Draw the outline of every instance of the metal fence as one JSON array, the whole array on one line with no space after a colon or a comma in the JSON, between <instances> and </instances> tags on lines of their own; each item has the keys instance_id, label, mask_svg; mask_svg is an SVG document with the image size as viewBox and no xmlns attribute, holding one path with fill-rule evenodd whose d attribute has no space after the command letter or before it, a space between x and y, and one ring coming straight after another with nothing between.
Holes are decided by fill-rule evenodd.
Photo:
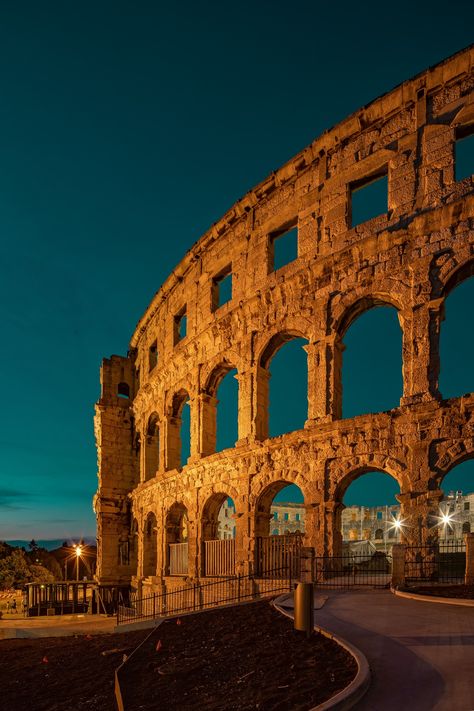
<instances>
[{"instance_id":1,"label":"metal fence","mask_svg":"<svg viewBox=\"0 0 474 711\"><path fill-rule=\"evenodd\" d=\"M313 580L316 586L339 588L346 588L363 586L378 587L390 587L392 571L392 557L382 552L376 552L369 555L348 553L338 557L318 557L314 558Z\"/></svg>"},{"instance_id":2,"label":"metal fence","mask_svg":"<svg viewBox=\"0 0 474 711\"><path fill-rule=\"evenodd\" d=\"M441 541L431 545L419 546L406 546L405 551L405 582L422 582L463 583L465 578L466 560L466 550L464 541Z\"/></svg>"},{"instance_id":3,"label":"metal fence","mask_svg":"<svg viewBox=\"0 0 474 711\"><path fill-rule=\"evenodd\" d=\"M273 575L275 570L287 570L291 567L292 578L299 577L299 555L302 544L302 535L297 533L292 534L276 535L258 537L256 540L255 559L255 569L257 575L262 576Z\"/></svg>"},{"instance_id":4,"label":"metal fence","mask_svg":"<svg viewBox=\"0 0 474 711\"><path fill-rule=\"evenodd\" d=\"M225 539L220 540L208 540L204 542L204 572L205 576L232 576L235 572L235 539Z\"/></svg>"},{"instance_id":5,"label":"metal fence","mask_svg":"<svg viewBox=\"0 0 474 711\"><path fill-rule=\"evenodd\" d=\"M222 605L236 603L285 592L291 592L293 583L291 564L288 568L268 571L267 577L262 579L254 575L243 576L239 575L225 578L203 584L199 583L161 593L140 597L132 593L129 606L119 605L117 613L117 625L165 616L173 616L184 613L194 612Z\"/></svg>"}]
</instances>

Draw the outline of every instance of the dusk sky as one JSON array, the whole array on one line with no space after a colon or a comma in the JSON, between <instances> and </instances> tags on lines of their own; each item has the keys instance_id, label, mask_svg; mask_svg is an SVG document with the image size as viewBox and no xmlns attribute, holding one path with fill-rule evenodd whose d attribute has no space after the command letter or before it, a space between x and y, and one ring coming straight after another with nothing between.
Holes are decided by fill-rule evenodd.
<instances>
[{"instance_id":1,"label":"dusk sky","mask_svg":"<svg viewBox=\"0 0 474 711\"><path fill-rule=\"evenodd\" d=\"M408 78L465 47L473 40L474 5L429 2L413 4L282 2L199 3L117 2L2 2L0 9L0 210L3 413L0 441L0 539L96 536L91 501L96 488L96 456L93 432L93 406L99 395L99 369L102 357L126 353L135 326L157 289L195 241L240 197L333 124ZM347 334L344 367L344 415L397 406L400 395L400 332L395 312L380 308L361 317ZM474 280L468 281L451 295L443 331L443 395L459 395L472 390ZM474 478L474 466L464 465L466 487ZM366 481L366 504L386 502L373 501ZM276 357L273 365L275 382L281 367ZM379 375L387 390L373 386ZM386 349L380 354L375 345L382 340Z\"/></svg>"}]
</instances>

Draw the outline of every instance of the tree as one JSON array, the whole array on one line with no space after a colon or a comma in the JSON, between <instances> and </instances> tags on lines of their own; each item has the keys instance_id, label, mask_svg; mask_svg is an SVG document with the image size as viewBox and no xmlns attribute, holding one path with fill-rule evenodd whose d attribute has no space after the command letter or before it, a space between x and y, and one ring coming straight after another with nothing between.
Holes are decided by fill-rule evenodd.
<instances>
[{"instance_id":1,"label":"tree","mask_svg":"<svg viewBox=\"0 0 474 711\"><path fill-rule=\"evenodd\" d=\"M31 581L31 574L25 554L21 549L13 549L10 555L0 559L0 589L8 589L13 587L18 588Z\"/></svg>"},{"instance_id":2,"label":"tree","mask_svg":"<svg viewBox=\"0 0 474 711\"><path fill-rule=\"evenodd\" d=\"M36 553L39 548L38 544L36 543L35 539L32 539L29 544L29 547L30 551Z\"/></svg>"}]
</instances>

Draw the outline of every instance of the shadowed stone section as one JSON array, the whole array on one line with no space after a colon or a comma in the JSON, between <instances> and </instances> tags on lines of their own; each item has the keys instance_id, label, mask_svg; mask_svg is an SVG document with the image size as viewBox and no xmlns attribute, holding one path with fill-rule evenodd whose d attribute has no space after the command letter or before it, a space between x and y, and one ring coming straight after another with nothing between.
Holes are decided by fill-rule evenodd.
<instances>
[{"instance_id":1,"label":"shadowed stone section","mask_svg":"<svg viewBox=\"0 0 474 711\"><path fill-rule=\"evenodd\" d=\"M349 482L365 471L384 470L398 481L402 517L407 519L406 542L426 542L438 533L429 525L442 497L441 480L452 467L474 455L474 393L443 401L438 390L440 326L444 301L454 287L474 272L474 176L455 182L455 155L462 147L458 138L474 128L474 49L469 48L394 89L328 131L243 197L193 246L153 298L132 336L128 358L113 356L102 363L102 395L96 407L95 430L98 449L99 485L95 501L98 524L98 579L102 582L130 581L138 587L154 559L149 553L148 514L156 516L156 575L147 575L147 584L155 589L183 582L167 576L169 541L187 541L189 578L199 572L204 537L209 535L207 501L229 495L235 503L236 573L253 571L256 537L264 531L271 492L288 483L299 485L305 500L305 546L314 547L319 555L339 552L342 496ZM396 308L402 332L403 390L400 406L390 411L341 420L342 393L341 372L344 334L354 319L369 308L381 304ZM307 418L302 429L268 439L269 362L279 347L294 337L305 338L308 371ZM239 387L238 440L235 447L216 453L216 392L221 378L234 367ZM351 190L382 174L388 178L387 211L352 227ZM297 258L274 271L274 239L297 228ZM181 464L181 414L188 397L191 417L190 457ZM136 538L137 557L119 566L119 543ZM232 287L230 299L218 307L216 287L231 269Z\"/></svg>"}]
</instances>

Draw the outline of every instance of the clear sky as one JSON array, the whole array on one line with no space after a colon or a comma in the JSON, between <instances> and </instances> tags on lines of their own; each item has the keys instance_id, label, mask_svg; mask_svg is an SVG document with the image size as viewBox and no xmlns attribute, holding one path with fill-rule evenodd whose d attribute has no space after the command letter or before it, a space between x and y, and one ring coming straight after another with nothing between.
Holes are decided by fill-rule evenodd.
<instances>
[{"instance_id":1,"label":"clear sky","mask_svg":"<svg viewBox=\"0 0 474 711\"><path fill-rule=\"evenodd\" d=\"M126 352L133 328L157 289L194 241L243 194L333 124L402 81L472 42L473 4L451 8L444 2L380 3L258 2L222 3L98 2L4 2L0 6L0 217L3 413L0 440L0 538L50 538L96 534L91 502L96 486L96 456L92 428L93 405L99 394L99 368L102 357ZM464 317L471 318L472 302Z\"/></svg>"}]
</instances>

